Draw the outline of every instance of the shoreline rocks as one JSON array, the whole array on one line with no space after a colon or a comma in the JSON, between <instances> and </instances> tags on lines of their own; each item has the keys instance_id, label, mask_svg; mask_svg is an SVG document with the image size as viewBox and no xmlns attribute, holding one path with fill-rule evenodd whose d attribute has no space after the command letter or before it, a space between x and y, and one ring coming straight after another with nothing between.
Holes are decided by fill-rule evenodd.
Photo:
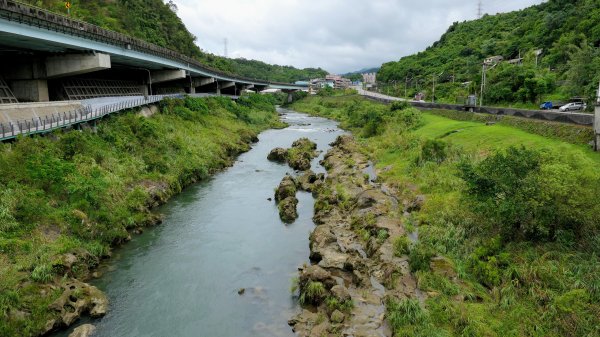
<instances>
[{"instance_id":1,"label":"shoreline rocks","mask_svg":"<svg viewBox=\"0 0 600 337\"><path fill-rule=\"evenodd\" d=\"M56 328L67 327L73 324L82 314L89 314L91 317L96 318L104 316L108 309L108 300L105 294L97 288L88 284L75 279L71 279L62 285L63 293L48 307L58 313L58 318L50 320L46 324L46 330L49 332Z\"/></svg>"},{"instance_id":2,"label":"shoreline rocks","mask_svg":"<svg viewBox=\"0 0 600 337\"><path fill-rule=\"evenodd\" d=\"M385 320L385 302L387 298L417 298L416 281L410 270L407 256L395 256L393 242L397 238L406 234L399 217L399 207L403 208L388 190L377 184L373 184L366 179L362 170L369 165L367 158L360 153L358 146L350 135L345 135L337 138L321 163L328 171L327 177L318 177L309 171L297 179L300 189L311 189L316 197L314 220L317 225L310 236L310 257L312 265L300 268L298 281L299 299L306 309L290 320L289 324L298 336L309 337L337 334L356 337L372 337L393 336ZM314 186L304 186L311 181Z\"/></svg>"}]
</instances>

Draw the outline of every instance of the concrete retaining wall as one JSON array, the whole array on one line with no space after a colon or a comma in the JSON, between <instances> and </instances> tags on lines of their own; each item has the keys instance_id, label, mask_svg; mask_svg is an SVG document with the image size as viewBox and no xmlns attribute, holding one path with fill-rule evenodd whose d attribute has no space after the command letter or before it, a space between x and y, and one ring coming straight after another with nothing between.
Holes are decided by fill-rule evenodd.
<instances>
[{"instance_id":1,"label":"concrete retaining wall","mask_svg":"<svg viewBox=\"0 0 600 337\"><path fill-rule=\"evenodd\" d=\"M33 103L5 104L0 105L0 123L6 124L13 123L17 123L17 121L24 121L38 118L43 119L47 116L55 115L60 113L72 111L83 108L82 103L77 101L67 101L63 102L55 102Z\"/></svg>"}]
</instances>

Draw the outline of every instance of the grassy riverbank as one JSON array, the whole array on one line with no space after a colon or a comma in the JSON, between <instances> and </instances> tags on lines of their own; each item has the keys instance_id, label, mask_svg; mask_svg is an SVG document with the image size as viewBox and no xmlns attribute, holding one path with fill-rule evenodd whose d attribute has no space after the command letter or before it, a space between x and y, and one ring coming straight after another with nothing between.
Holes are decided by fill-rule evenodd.
<instances>
[{"instance_id":1,"label":"grassy riverbank","mask_svg":"<svg viewBox=\"0 0 600 337\"><path fill-rule=\"evenodd\" d=\"M422 306L414 299L388 302L388 318L397 336L593 336L600 335L600 208L597 202L600 198L600 155L588 149L577 136L570 139L568 126L512 126L502 122L492 125L477 120L445 117L438 113L421 112L398 103L390 107L352 96L342 97L310 97L294 104L295 110L335 119L360 138L363 149L377 165L380 180L393 188L407 213L401 217L407 232L418 232L418 240L413 242L406 237L397 239L398 254L408 256L411 268L427 298ZM547 137L523 131L530 128L534 132L553 135ZM425 203L416 205L411 202L424 197Z\"/></svg>"},{"instance_id":2,"label":"grassy riverbank","mask_svg":"<svg viewBox=\"0 0 600 337\"><path fill-rule=\"evenodd\" d=\"M131 230L158 222L159 218L150 211L151 207L163 202L189 184L205 178L230 164L235 155L247 150L259 131L280 125L270 96L252 95L242 98L237 104L225 98L167 100L162 103L159 112L148 118L129 112L109 117L98 124L97 130L88 129L59 132L43 137L22 138L13 143L0 144L0 316L0 336L33 336L47 329L47 322L60 317L60 312L49 309L49 305L62 294L62 286L71 279L85 280L101 259L109 256L111 247L129 240Z\"/></svg>"}]
</instances>

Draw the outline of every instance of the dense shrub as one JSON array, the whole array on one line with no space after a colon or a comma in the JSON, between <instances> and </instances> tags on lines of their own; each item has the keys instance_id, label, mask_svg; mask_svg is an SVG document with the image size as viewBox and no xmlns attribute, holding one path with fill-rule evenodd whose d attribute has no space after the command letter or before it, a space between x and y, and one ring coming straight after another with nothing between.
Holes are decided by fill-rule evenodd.
<instances>
[{"instance_id":1,"label":"dense shrub","mask_svg":"<svg viewBox=\"0 0 600 337\"><path fill-rule=\"evenodd\" d=\"M445 141L437 139L427 139L423 144L421 148L421 153L418 160L418 164L422 164L426 162L434 162L439 164L446 160L448 156L448 145Z\"/></svg>"},{"instance_id":2,"label":"dense shrub","mask_svg":"<svg viewBox=\"0 0 600 337\"><path fill-rule=\"evenodd\" d=\"M463 162L460 166L460 175L467 184L465 199L469 201L475 211L485 216L498 229L503 238L507 240L520 238L545 240L554 239L558 229L579 232L585 228L596 228L598 216L594 209L598 208L594 200L594 193L586 186L582 186L583 181L598 187L598 180L588 176L574 167L578 163L554 160L553 154L543 154L539 151L523 148L511 147L504 151L498 151L478 163Z\"/></svg>"},{"instance_id":3,"label":"dense shrub","mask_svg":"<svg viewBox=\"0 0 600 337\"><path fill-rule=\"evenodd\" d=\"M335 92L334 89L328 86L327 87L320 89L317 94L319 95L317 96L326 97L333 96Z\"/></svg>"},{"instance_id":4,"label":"dense shrub","mask_svg":"<svg viewBox=\"0 0 600 337\"><path fill-rule=\"evenodd\" d=\"M422 115L421 111L415 108L409 108L404 110L403 110L396 114L396 120L407 129L413 129L417 128L422 125Z\"/></svg>"},{"instance_id":5,"label":"dense shrub","mask_svg":"<svg viewBox=\"0 0 600 337\"><path fill-rule=\"evenodd\" d=\"M411 107L411 105L406 101L395 101L390 104L390 111L394 112L395 111L400 111L405 110Z\"/></svg>"},{"instance_id":6,"label":"dense shrub","mask_svg":"<svg viewBox=\"0 0 600 337\"><path fill-rule=\"evenodd\" d=\"M500 238L491 239L487 244L476 248L474 252L469 257L467 261L467 268L476 279L481 283L491 288L492 287L500 285L502 281L502 272L510 264L510 256L507 252L502 252L502 242Z\"/></svg>"}]
</instances>

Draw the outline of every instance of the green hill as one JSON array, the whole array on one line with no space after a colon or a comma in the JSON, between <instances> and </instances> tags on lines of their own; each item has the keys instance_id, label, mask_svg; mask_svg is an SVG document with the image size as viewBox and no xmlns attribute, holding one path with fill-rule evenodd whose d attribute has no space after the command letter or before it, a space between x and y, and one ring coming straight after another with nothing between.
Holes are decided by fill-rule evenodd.
<instances>
[{"instance_id":1,"label":"green hill","mask_svg":"<svg viewBox=\"0 0 600 337\"><path fill-rule=\"evenodd\" d=\"M504 61L523 57L521 66L502 62L487 72L487 85L484 95L486 104L532 105L544 100L565 100L574 96L586 97L592 102L600 79L600 0L550 0L545 3L522 10L493 16L487 15L478 20L453 24L439 40L422 52L402 58L398 61L383 64L377 79L389 83L389 90L396 90L396 94L403 94L407 79L409 96L420 90L430 94L434 75L436 76L436 100L453 102L457 97L480 91L482 62L487 56L503 56ZM544 51L536 61L535 52L539 48Z\"/></svg>"},{"instance_id":2,"label":"green hill","mask_svg":"<svg viewBox=\"0 0 600 337\"><path fill-rule=\"evenodd\" d=\"M197 38L189 32L177 14L177 7L171 2L165 3L161 0L99 0L93 1L73 0L71 11L72 17L115 31L135 37L179 52L188 56L197 58L210 67L226 72L242 76L281 82L292 82L317 77L323 77L328 73L321 69L299 69L289 66L270 65L260 61L240 59L230 59L203 52L195 43ZM23 2L59 13L66 14L66 8L63 0L23 0Z\"/></svg>"}]
</instances>

